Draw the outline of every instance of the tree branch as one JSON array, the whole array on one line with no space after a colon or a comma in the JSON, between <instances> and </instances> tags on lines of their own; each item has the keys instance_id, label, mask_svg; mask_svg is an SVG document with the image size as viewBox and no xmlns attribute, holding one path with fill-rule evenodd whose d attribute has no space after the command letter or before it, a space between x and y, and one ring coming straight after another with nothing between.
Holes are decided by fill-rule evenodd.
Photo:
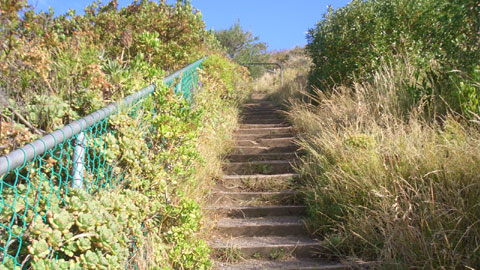
<instances>
[{"instance_id":1,"label":"tree branch","mask_svg":"<svg viewBox=\"0 0 480 270\"><path fill-rule=\"evenodd\" d=\"M8 104L6 104L6 108L10 110L18 119L21 122L25 125L35 133L41 135L43 135L45 132L35 127L29 122L20 114L12 107Z\"/></svg>"}]
</instances>

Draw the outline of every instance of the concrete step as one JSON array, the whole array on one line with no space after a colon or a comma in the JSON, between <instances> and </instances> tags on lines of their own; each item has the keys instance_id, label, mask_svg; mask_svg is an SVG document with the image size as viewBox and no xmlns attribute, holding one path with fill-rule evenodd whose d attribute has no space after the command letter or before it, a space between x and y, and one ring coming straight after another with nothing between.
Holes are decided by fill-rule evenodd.
<instances>
[{"instance_id":1,"label":"concrete step","mask_svg":"<svg viewBox=\"0 0 480 270\"><path fill-rule=\"evenodd\" d=\"M276 204L291 205L301 202L300 198L299 193L293 190L282 190L278 191L234 191L217 191L210 194L210 198L211 204L216 205L238 205L244 206L263 205Z\"/></svg>"},{"instance_id":2,"label":"concrete step","mask_svg":"<svg viewBox=\"0 0 480 270\"><path fill-rule=\"evenodd\" d=\"M273 147L253 146L234 146L232 149L231 153L236 155L240 154L247 155L259 154L280 153L288 153L297 151L300 147L292 143L292 145L284 146Z\"/></svg>"},{"instance_id":3,"label":"concrete step","mask_svg":"<svg viewBox=\"0 0 480 270\"><path fill-rule=\"evenodd\" d=\"M297 153L293 152L289 152L291 153L264 153L249 155L237 154L233 154L226 157L227 160L231 162L244 162L249 161L270 160L293 160L297 158Z\"/></svg>"},{"instance_id":4,"label":"concrete step","mask_svg":"<svg viewBox=\"0 0 480 270\"><path fill-rule=\"evenodd\" d=\"M243 124L287 124L286 120L281 118L274 118L270 117L268 118L256 118L242 119L241 122Z\"/></svg>"},{"instance_id":5,"label":"concrete step","mask_svg":"<svg viewBox=\"0 0 480 270\"><path fill-rule=\"evenodd\" d=\"M235 162L231 162L224 164L223 171L225 174L234 175L268 174L274 174L291 173L295 172L294 167L291 165L296 161L292 160L265 160L263 161Z\"/></svg>"},{"instance_id":6,"label":"concrete step","mask_svg":"<svg viewBox=\"0 0 480 270\"><path fill-rule=\"evenodd\" d=\"M280 127L252 128L241 128L235 131L234 135L244 135L259 134L263 135L280 134L289 133L294 131L293 127L289 126L290 127Z\"/></svg>"},{"instance_id":7,"label":"concrete step","mask_svg":"<svg viewBox=\"0 0 480 270\"><path fill-rule=\"evenodd\" d=\"M299 175L295 174L288 174L266 175L260 175L225 175L220 179L221 183L225 189L232 191L238 190L247 191L273 191L286 190L292 188L296 177Z\"/></svg>"},{"instance_id":8,"label":"concrete step","mask_svg":"<svg viewBox=\"0 0 480 270\"><path fill-rule=\"evenodd\" d=\"M305 214L306 206L302 205L274 205L252 206L223 205L212 205L205 208L208 210L213 211L219 216L229 217L234 218L249 218L256 217L279 216L283 216L296 215L300 216Z\"/></svg>"},{"instance_id":9,"label":"concrete step","mask_svg":"<svg viewBox=\"0 0 480 270\"><path fill-rule=\"evenodd\" d=\"M254 92L256 93L252 93L250 99L253 102L264 102L269 101L268 98L268 94L260 92Z\"/></svg>"},{"instance_id":10,"label":"concrete step","mask_svg":"<svg viewBox=\"0 0 480 270\"><path fill-rule=\"evenodd\" d=\"M294 137L293 133L289 132L284 133L264 134L238 134L234 135L234 139L239 140L250 140L265 139L284 138Z\"/></svg>"},{"instance_id":11,"label":"concrete step","mask_svg":"<svg viewBox=\"0 0 480 270\"><path fill-rule=\"evenodd\" d=\"M252 108L258 107L262 108L279 107L279 106L271 102L267 101L258 101L260 102L256 102L246 103L241 105L242 108Z\"/></svg>"},{"instance_id":12,"label":"concrete step","mask_svg":"<svg viewBox=\"0 0 480 270\"><path fill-rule=\"evenodd\" d=\"M251 140L236 140L235 143L236 146L250 146L271 147L279 147L295 145L294 141L296 137L286 137L282 138L261 139Z\"/></svg>"},{"instance_id":13,"label":"concrete step","mask_svg":"<svg viewBox=\"0 0 480 270\"><path fill-rule=\"evenodd\" d=\"M249 219L237 218L222 218L218 220L215 229L216 235L234 237L252 237L275 236L302 235L306 235L305 224L302 218L298 216L282 216L278 217L274 216L272 217L250 218Z\"/></svg>"},{"instance_id":14,"label":"concrete step","mask_svg":"<svg viewBox=\"0 0 480 270\"><path fill-rule=\"evenodd\" d=\"M329 261L325 260L315 259L296 259L280 260L278 261L274 260L270 260L250 259L235 263L229 263L216 261L213 265L213 270L351 270L368 269L361 266L367 266L361 263L355 264L342 264Z\"/></svg>"},{"instance_id":15,"label":"concrete step","mask_svg":"<svg viewBox=\"0 0 480 270\"><path fill-rule=\"evenodd\" d=\"M245 114L247 113L266 112L279 112L284 111L284 109L278 106L246 106L248 107L243 107L241 108L241 112Z\"/></svg>"},{"instance_id":16,"label":"concrete step","mask_svg":"<svg viewBox=\"0 0 480 270\"><path fill-rule=\"evenodd\" d=\"M269 128L286 127L291 127L291 125L287 123L281 123L277 124L240 124L239 127L241 129L260 129Z\"/></svg>"},{"instance_id":17,"label":"concrete step","mask_svg":"<svg viewBox=\"0 0 480 270\"><path fill-rule=\"evenodd\" d=\"M284 111L279 110L275 110L267 109L269 110L259 111L245 111L241 113L241 117L242 119L251 118L255 118L268 117L268 116L285 118L285 114Z\"/></svg>"},{"instance_id":18,"label":"concrete step","mask_svg":"<svg viewBox=\"0 0 480 270\"><path fill-rule=\"evenodd\" d=\"M260 116L271 115L283 115L283 110L279 108L257 108L255 109L243 109L240 114L241 116L246 115L252 116L256 115L262 117Z\"/></svg>"},{"instance_id":19,"label":"concrete step","mask_svg":"<svg viewBox=\"0 0 480 270\"><path fill-rule=\"evenodd\" d=\"M313 240L306 236L269 236L265 237L242 237L227 239L217 239L210 241L210 246L214 251L214 255L221 257L222 253L234 251L236 253L246 257L256 256L254 257L272 258L272 259L284 257L309 258L316 257L316 252L322 248L322 243L318 241Z\"/></svg>"}]
</instances>

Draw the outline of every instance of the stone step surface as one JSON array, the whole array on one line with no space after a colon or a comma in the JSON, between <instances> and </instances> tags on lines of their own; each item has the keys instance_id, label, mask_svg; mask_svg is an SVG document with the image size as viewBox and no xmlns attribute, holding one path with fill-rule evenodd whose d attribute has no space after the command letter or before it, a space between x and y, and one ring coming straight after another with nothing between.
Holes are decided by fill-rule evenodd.
<instances>
[{"instance_id":1,"label":"stone step surface","mask_svg":"<svg viewBox=\"0 0 480 270\"><path fill-rule=\"evenodd\" d=\"M245 140L236 140L235 145L238 146L249 146L270 147L282 147L295 145L294 141L296 137L285 137L283 138L271 138L267 139Z\"/></svg>"},{"instance_id":2,"label":"stone step surface","mask_svg":"<svg viewBox=\"0 0 480 270\"><path fill-rule=\"evenodd\" d=\"M223 169L224 173L231 175L239 175L262 174L272 174L293 173L294 169L293 165L295 161L291 160L261 160L259 161L237 162L230 162L225 164Z\"/></svg>"},{"instance_id":3,"label":"stone step surface","mask_svg":"<svg viewBox=\"0 0 480 270\"><path fill-rule=\"evenodd\" d=\"M246 219L242 218L223 218L218 220L215 231L219 236L244 237L277 236L300 235L306 235L305 226L302 218L298 216L268 216L270 217L250 218Z\"/></svg>"},{"instance_id":4,"label":"stone step surface","mask_svg":"<svg viewBox=\"0 0 480 270\"><path fill-rule=\"evenodd\" d=\"M249 119L253 118L257 119L264 118L270 118L272 117L286 119L286 115L285 113L281 111L270 110L266 110L264 111L256 111L244 113L243 112L240 116L241 119Z\"/></svg>"},{"instance_id":5,"label":"stone step surface","mask_svg":"<svg viewBox=\"0 0 480 270\"><path fill-rule=\"evenodd\" d=\"M272 123L270 124L266 123L264 124L241 124L239 125L240 129L260 129L271 128L286 127L290 127L292 126L288 123L279 123L281 124L276 123Z\"/></svg>"},{"instance_id":6,"label":"stone step surface","mask_svg":"<svg viewBox=\"0 0 480 270\"><path fill-rule=\"evenodd\" d=\"M211 193L211 204L214 205L228 204L232 205L233 204L241 206L249 206L263 204L263 205L282 204L298 204L301 202L300 195L297 191L291 190L281 190L279 191L261 191L257 192L253 191L219 191Z\"/></svg>"},{"instance_id":7,"label":"stone step surface","mask_svg":"<svg viewBox=\"0 0 480 270\"><path fill-rule=\"evenodd\" d=\"M275 127L245 128L240 128L236 130L234 134L236 135L247 134L249 135L254 134L268 135L273 134L285 133L292 132L294 131L293 127L289 126L283 127Z\"/></svg>"},{"instance_id":8,"label":"stone step surface","mask_svg":"<svg viewBox=\"0 0 480 270\"><path fill-rule=\"evenodd\" d=\"M241 162L256 161L277 160L295 160L298 158L297 153L293 152L285 153L271 153L249 154L232 154L227 156L226 159L231 162Z\"/></svg>"},{"instance_id":9,"label":"stone step surface","mask_svg":"<svg viewBox=\"0 0 480 270\"><path fill-rule=\"evenodd\" d=\"M209 243L214 252L214 254L224 252L227 250L235 250L235 252L247 257L252 257L252 256L265 258L286 257L307 258L312 258L316 257L316 253L324 246L320 241L314 240L307 236L293 235L295 236L275 236L253 237L216 238L210 241Z\"/></svg>"},{"instance_id":10,"label":"stone step surface","mask_svg":"<svg viewBox=\"0 0 480 270\"><path fill-rule=\"evenodd\" d=\"M294 184L295 180L298 175L294 173L288 173L286 174L262 175L258 174L250 175L224 175L220 180L221 184L226 190L235 191L276 191L290 189Z\"/></svg>"},{"instance_id":11,"label":"stone step surface","mask_svg":"<svg viewBox=\"0 0 480 270\"><path fill-rule=\"evenodd\" d=\"M214 262L213 269L218 270L351 270L368 269L361 267L365 264L358 263L354 264L347 264L333 263L327 260L297 259L279 260L277 261L273 260L269 260L249 259L236 263Z\"/></svg>"},{"instance_id":12,"label":"stone step surface","mask_svg":"<svg viewBox=\"0 0 480 270\"><path fill-rule=\"evenodd\" d=\"M250 155L255 154L279 153L293 152L298 151L299 147L293 143L292 144L284 146L274 146L270 147L266 146L236 146L232 147L232 149L231 153L234 154L246 154Z\"/></svg>"},{"instance_id":13,"label":"stone step surface","mask_svg":"<svg viewBox=\"0 0 480 270\"><path fill-rule=\"evenodd\" d=\"M283 108L277 105L275 105L267 103L254 103L256 104L250 103L252 104L245 104L241 106L242 110L242 112L246 112L265 111L281 111Z\"/></svg>"},{"instance_id":14,"label":"stone step surface","mask_svg":"<svg viewBox=\"0 0 480 270\"><path fill-rule=\"evenodd\" d=\"M243 119L242 123L247 124L283 124L287 125L287 123L285 119L279 118L274 118L270 117L268 118L251 118Z\"/></svg>"},{"instance_id":15,"label":"stone step surface","mask_svg":"<svg viewBox=\"0 0 480 270\"><path fill-rule=\"evenodd\" d=\"M306 211L306 206L302 205L272 205L250 206L226 205L213 205L207 207L207 210L215 211L215 213L219 216L238 218L267 217L268 216L289 216L287 215L303 216Z\"/></svg>"},{"instance_id":16,"label":"stone step surface","mask_svg":"<svg viewBox=\"0 0 480 270\"><path fill-rule=\"evenodd\" d=\"M232 269L236 270L263 269L297 270L318 269L351 269L343 265L319 259L319 251L324 249L323 243L310 237L306 229L304 218L307 208L303 203L301 193L295 190L298 177L293 166L301 153L295 141L295 130L289 125L281 107L265 99L265 95L255 94L251 102L243 105L239 128L233 133L235 142L223 168L224 176L219 179L214 191L210 194L210 204L206 208L216 221L209 244L213 251L212 256L217 259L213 269ZM232 263L233 258L243 258L240 263Z\"/></svg>"},{"instance_id":17,"label":"stone step surface","mask_svg":"<svg viewBox=\"0 0 480 270\"><path fill-rule=\"evenodd\" d=\"M233 136L235 140L249 140L266 139L285 138L289 138L294 136L292 132L287 132L283 133L265 134L234 134L234 136Z\"/></svg>"}]
</instances>

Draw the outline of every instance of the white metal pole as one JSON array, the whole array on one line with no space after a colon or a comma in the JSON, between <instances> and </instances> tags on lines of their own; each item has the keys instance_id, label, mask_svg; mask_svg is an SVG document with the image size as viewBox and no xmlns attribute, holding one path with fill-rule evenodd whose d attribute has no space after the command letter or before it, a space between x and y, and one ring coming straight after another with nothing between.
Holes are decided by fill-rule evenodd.
<instances>
[{"instance_id":1,"label":"white metal pole","mask_svg":"<svg viewBox=\"0 0 480 270\"><path fill-rule=\"evenodd\" d=\"M81 189L83 186L83 174L84 168L85 146L85 136L84 132L80 132L82 133L79 133L76 140L75 145L73 160L73 169L72 173L73 177L72 187L75 188Z\"/></svg>"}]
</instances>

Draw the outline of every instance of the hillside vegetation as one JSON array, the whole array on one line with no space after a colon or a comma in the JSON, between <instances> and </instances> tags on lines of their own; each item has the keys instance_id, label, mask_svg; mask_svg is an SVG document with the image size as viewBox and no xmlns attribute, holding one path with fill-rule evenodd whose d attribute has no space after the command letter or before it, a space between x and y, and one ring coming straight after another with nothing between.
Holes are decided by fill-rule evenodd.
<instances>
[{"instance_id":1,"label":"hillside vegetation","mask_svg":"<svg viewBox=\"0 0 480 270\"><path fill-rule=\"evenodd\" d=\"M40 136L140 89L154 81L159 89L131 113L126 109L113 115L102 126L112 131L104 134L100 132L90 139L95 146L89 150L94 158L92 170L97 180L105 178L99 164L102 159L111 166L114 175L125 180L113 188L106 190L68 190L69 183L62 183L66 171L61 151L44 155L39 162L18 171L19 178L13 173L2 176L0 220L0 238L2 258L0 269L80 269L210 269L209 248L198 236L202 225L201 205L205 194L220 171L220 155L227 149L232 129L236 127L237 104L245 95L241 83L249 79L248 71L227 59L212 34L206 31L200 12L194 10L188 1L178 1L174 6L154 1L137 1L119 10L115 0L103 5L96 2L86 8L84 15L77 15L72 11L58 17L51 13L35 13L24 0L0 1L0 103L0 153L4 154ZM162 84L161 77L207 55L200 73L201 91L196 95L194 106Z\"/></svg>"},{"instance_id":2,"label":"hillside vegetation","mask_svg":"<svg viewBox=\"0 0 480 270\"><path fill-rule=\"evenodd\" d=\"M408 103L412 104L428 97L438 110L446 111L448 107L466 114L479 112L479 102L480 96L476 83L480 78L479 64L480 54L480 24L479 19L480 7L476 0L421 0L370 1L354 0L346 7L336 10L331 9L315 27L309 30L307 35L308 43L306 48L313 61L313 65L309 80L319 88L342 84L351 85L354 81L373 78L373 74L385 63L394 64L401 54L401 62L407 61L416 68L404 98L412 99Z\"/></svg>"},{"instance_id":3,"label":"hillside vegetation","mask_svg":"<svg viewBox=\"0 0 480 270\"><path fill-rule=\"evenodd\" d=\"M2 104L2 117L3 121L11 117L20 122L7 105L24 117L33 126L29 129L33 133L49 132L77 118L100 108L112 101L117 100L186 65L219 48L212 34L207 31L200 12L193 12L189 1L180 1L174 6L152 1L137 1L126 7L118 9L116 1L111 1L104 5L95 2L86 8L84 15L76 15L73 9L64 15L54 16L53 12L36 14L25 0L1 1L0 61ZM19 146L14 140L9 145Z\"/></svg>"},{"instance_id":4,"label":"hillside vegetation","mask_svg":"<svg viewBox=\"0 0 480 270\"><path fill-rule=\"evenodd\" d=\"M272 98L290 97L290 102L286 103L289 117L301 134L298 142L305 152L298 167L309 210L311 232L325 239L327 247L322 253L348 260L376 261L380 269L477 269L480 264L480 176L480 130L478 123L480 81L479 54L479 1L394 0L390 1L353 1L343 8L329 11L317 25L310 30L306 51L312 62L310 71L304 67L291 70L284 87L275 84Z\"/></svg>"}]
</instances>

